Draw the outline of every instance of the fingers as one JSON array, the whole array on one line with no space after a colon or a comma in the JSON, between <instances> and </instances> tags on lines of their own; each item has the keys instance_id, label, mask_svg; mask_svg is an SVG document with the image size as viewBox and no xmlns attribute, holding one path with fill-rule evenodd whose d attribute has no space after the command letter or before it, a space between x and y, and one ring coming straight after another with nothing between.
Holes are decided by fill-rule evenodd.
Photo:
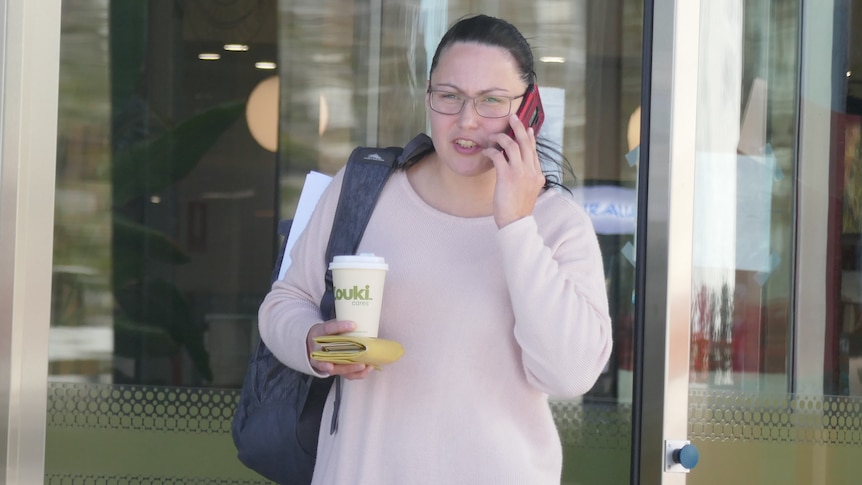
<instances>
[{"instance_id":1,"label":"fingers","mask_svg":"<svg viewBox=\"0 0 862 485\"><path fill-rule=\"evenodd\" d=\"M514 138L518 143L520 145L524 144L534 149L535 147L535 139L532 128L527 128L515 114L509 116L509 124L512 129L514 134Z\"/></svg>"},{"instance_id":2,"label":"fingers","mask_svg":"<svg viewBox=\"0 0 862 485\"><path fill-rule=\"evenodd\" d=\"M328 362L319 361L312 359L311 362L313 368L322 374L333 375L338 375L350 380L354 380L363 379L367 377L374 367L363 364L335 364Z\"/></svg>"},{"instance_id":3,"label":"fingers","mask_svg":"<svg viewBox=\"0 0 862 485\"><path fill-rule=\"evenodd\" d=\"M322 335L330 335L348 332L355 330L355 322L347 320L330 320L322 323Z\"/></svg>"},{"instance_id":4,"label":"fingers","mask_svg":"<svg viewBox=\"0 0 862 485\"><path fill-rule=\"evenodd\" d=\"M355 322L346 320L328 320L330 321L320 323L313 325L309 331L307 341L307 348L310 362L312 367L321 374L338 375L350 380L363 379L368 376L373 368L364 364L334 364L330 362L319 361L310 358L311 353L321 347L313 339L320 336L339 334L355 330Z\"/></svg>"},{"instance_id":5,"label":"fingers","mask_svg":"<svg viewBox=\"0 0 862 485\"><path fill-rule=\"evenodd\" d=\"M514 135L514 138L505 133L501 133L493 135L492 139L497 142L498 147L490 148L486 148L485 153L496 164L500 162L506 162L517 165L523 163L527 165L530 169L539 168L539 164L536 149L536 140L533 128L526 128L520 120L514 114L509 117L508 121Z\"/></svg>"},{"instance_id":6,"label":"fingers","mask_svg":"<svg viewBox=\"0 0 862 485\"><path fill-rule=\"evenodd\" d=\"M535 134L533 128L525 128L518 118L513 116L508 121L515 135L514 139L502 133L495 135L502 150L489 148L484 152L493 162L496 172L496 183L494 193L494 217L498 227L503 227L532 213L536 201L546 180L537 154Z\"/></svg>"},{"instance_id":7,"label":"fingers","mask_svg":"<svg viewBox=\"0 0 862 485\"><path fill-rule=\"evenodd\" d=\"M309 355L319 347L314 340L317 337L328 335L338 334L353 331L355 328L355 323L351 321L331 320L313 325L309 330L306 341L307 351Z\"/></svg>"}]
</instances>

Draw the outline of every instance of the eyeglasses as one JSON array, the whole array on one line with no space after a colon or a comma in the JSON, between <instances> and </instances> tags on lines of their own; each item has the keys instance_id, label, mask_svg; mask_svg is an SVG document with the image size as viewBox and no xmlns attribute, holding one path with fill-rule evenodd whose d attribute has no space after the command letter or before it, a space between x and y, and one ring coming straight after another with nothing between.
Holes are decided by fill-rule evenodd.
<instances>
[{"instance_id":1,"label":"eyeglasses","mask_svg":"<svg viewBox=\"0 0 862 485\"><path fill-rule=\"evenodd\" d=\"M502 118L508 116L511 112L512 101L525 96L523 95L512 97L496 95L484 95L476 97L468 97L456 92L439 90L431 90L429 87L428 91L431 109L438 113L446 115L452 115L459 114L463 109L467 101L471 100L474 107L478 115L485 118Z\"/></svg>"}]
</instances>

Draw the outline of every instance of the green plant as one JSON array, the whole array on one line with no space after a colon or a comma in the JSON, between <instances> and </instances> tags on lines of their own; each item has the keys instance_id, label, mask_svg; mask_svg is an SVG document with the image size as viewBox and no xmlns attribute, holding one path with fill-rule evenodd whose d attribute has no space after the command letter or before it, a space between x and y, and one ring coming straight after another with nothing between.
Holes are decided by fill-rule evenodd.
<instances>
[{"instance_id":1,"label":"green plant","mask_svg":"<svg viewBox=\"0 0 862 485\"><path fill-rule=\"evenodd\" d=\"M129 357L139 357L142 348L149 355L172 355L180 348L185 348L199 373L206 380L213 379L202 326L194 320L185 296L170 280L150 273L150 266L154 264L169 267L188 263L192 258L168 235L125 215L136 202L168 189L190 173L221 136L243 114L245 103L233 102L212 108L191 117L152 139L143 141L115 154L113 166L113 277L112 286L118 312L115 327L115 353Z\"/></svg>"}]
</instances>

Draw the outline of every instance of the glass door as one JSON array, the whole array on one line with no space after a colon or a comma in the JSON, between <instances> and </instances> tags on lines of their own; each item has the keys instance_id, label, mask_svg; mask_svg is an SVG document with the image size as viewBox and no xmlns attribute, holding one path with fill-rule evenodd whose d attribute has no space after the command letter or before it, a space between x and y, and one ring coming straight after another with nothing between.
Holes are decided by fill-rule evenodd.
<instances>
[{"instance_id":1,"label":"glass door","mask_svg":"<svg viewBox=\"0 0 862 485\"><path fill-rule=\"evenodd\" d=\"M862 469L858 457L862 442L862 323L860 274L860 197L862 158L858 75L862 72L858 33L862 16L858 2L700 1L692 226L687 390L676 397L688 401L687 438L700 450L700 464L688 474L688 484L856 484Z\"/></svg>"},{"instance_id":2,"label":"glass door","mask_svg":"<svg viewBox=\"0 0 862 485\"><path fill-rule=\"evenodd\" d=\"M268 289L273 260L277 110L261 114L259 99L277 69L276 2L251 0L211 2L65 0L59 25L59 82L54 233L52 292L50 296L51 324L47 345L48 399L45 440L44 483L261 483L265 481L239 463L229 432L235 401L252 348L257 307Z\"/></svg>"}]
</instances>

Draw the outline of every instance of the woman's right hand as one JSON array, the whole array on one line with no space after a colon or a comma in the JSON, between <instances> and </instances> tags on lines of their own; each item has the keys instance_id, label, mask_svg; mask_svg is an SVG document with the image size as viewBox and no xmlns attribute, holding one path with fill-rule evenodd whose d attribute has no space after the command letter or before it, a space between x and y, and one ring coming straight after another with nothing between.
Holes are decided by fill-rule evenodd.
<instances>
[{"instance_id":1,"label":"woman's right hand","mask_svg":"<svg viewBox=\"0 0 862 485\"><path fill-rule=\"evenodd\" d=\"M355 364L336 364L315 360L310 357L313 351L320 350L321 346L314 341L315 338L321 336L339 334L355 330L355 324L353 321L341 320L330 320L312 326L308 333L306 344L310 362L312 367L321 374L338 375L351 380L363 379L369 375L373 367L368 365L359 363Z\"/></svg>"}]
</instances>

